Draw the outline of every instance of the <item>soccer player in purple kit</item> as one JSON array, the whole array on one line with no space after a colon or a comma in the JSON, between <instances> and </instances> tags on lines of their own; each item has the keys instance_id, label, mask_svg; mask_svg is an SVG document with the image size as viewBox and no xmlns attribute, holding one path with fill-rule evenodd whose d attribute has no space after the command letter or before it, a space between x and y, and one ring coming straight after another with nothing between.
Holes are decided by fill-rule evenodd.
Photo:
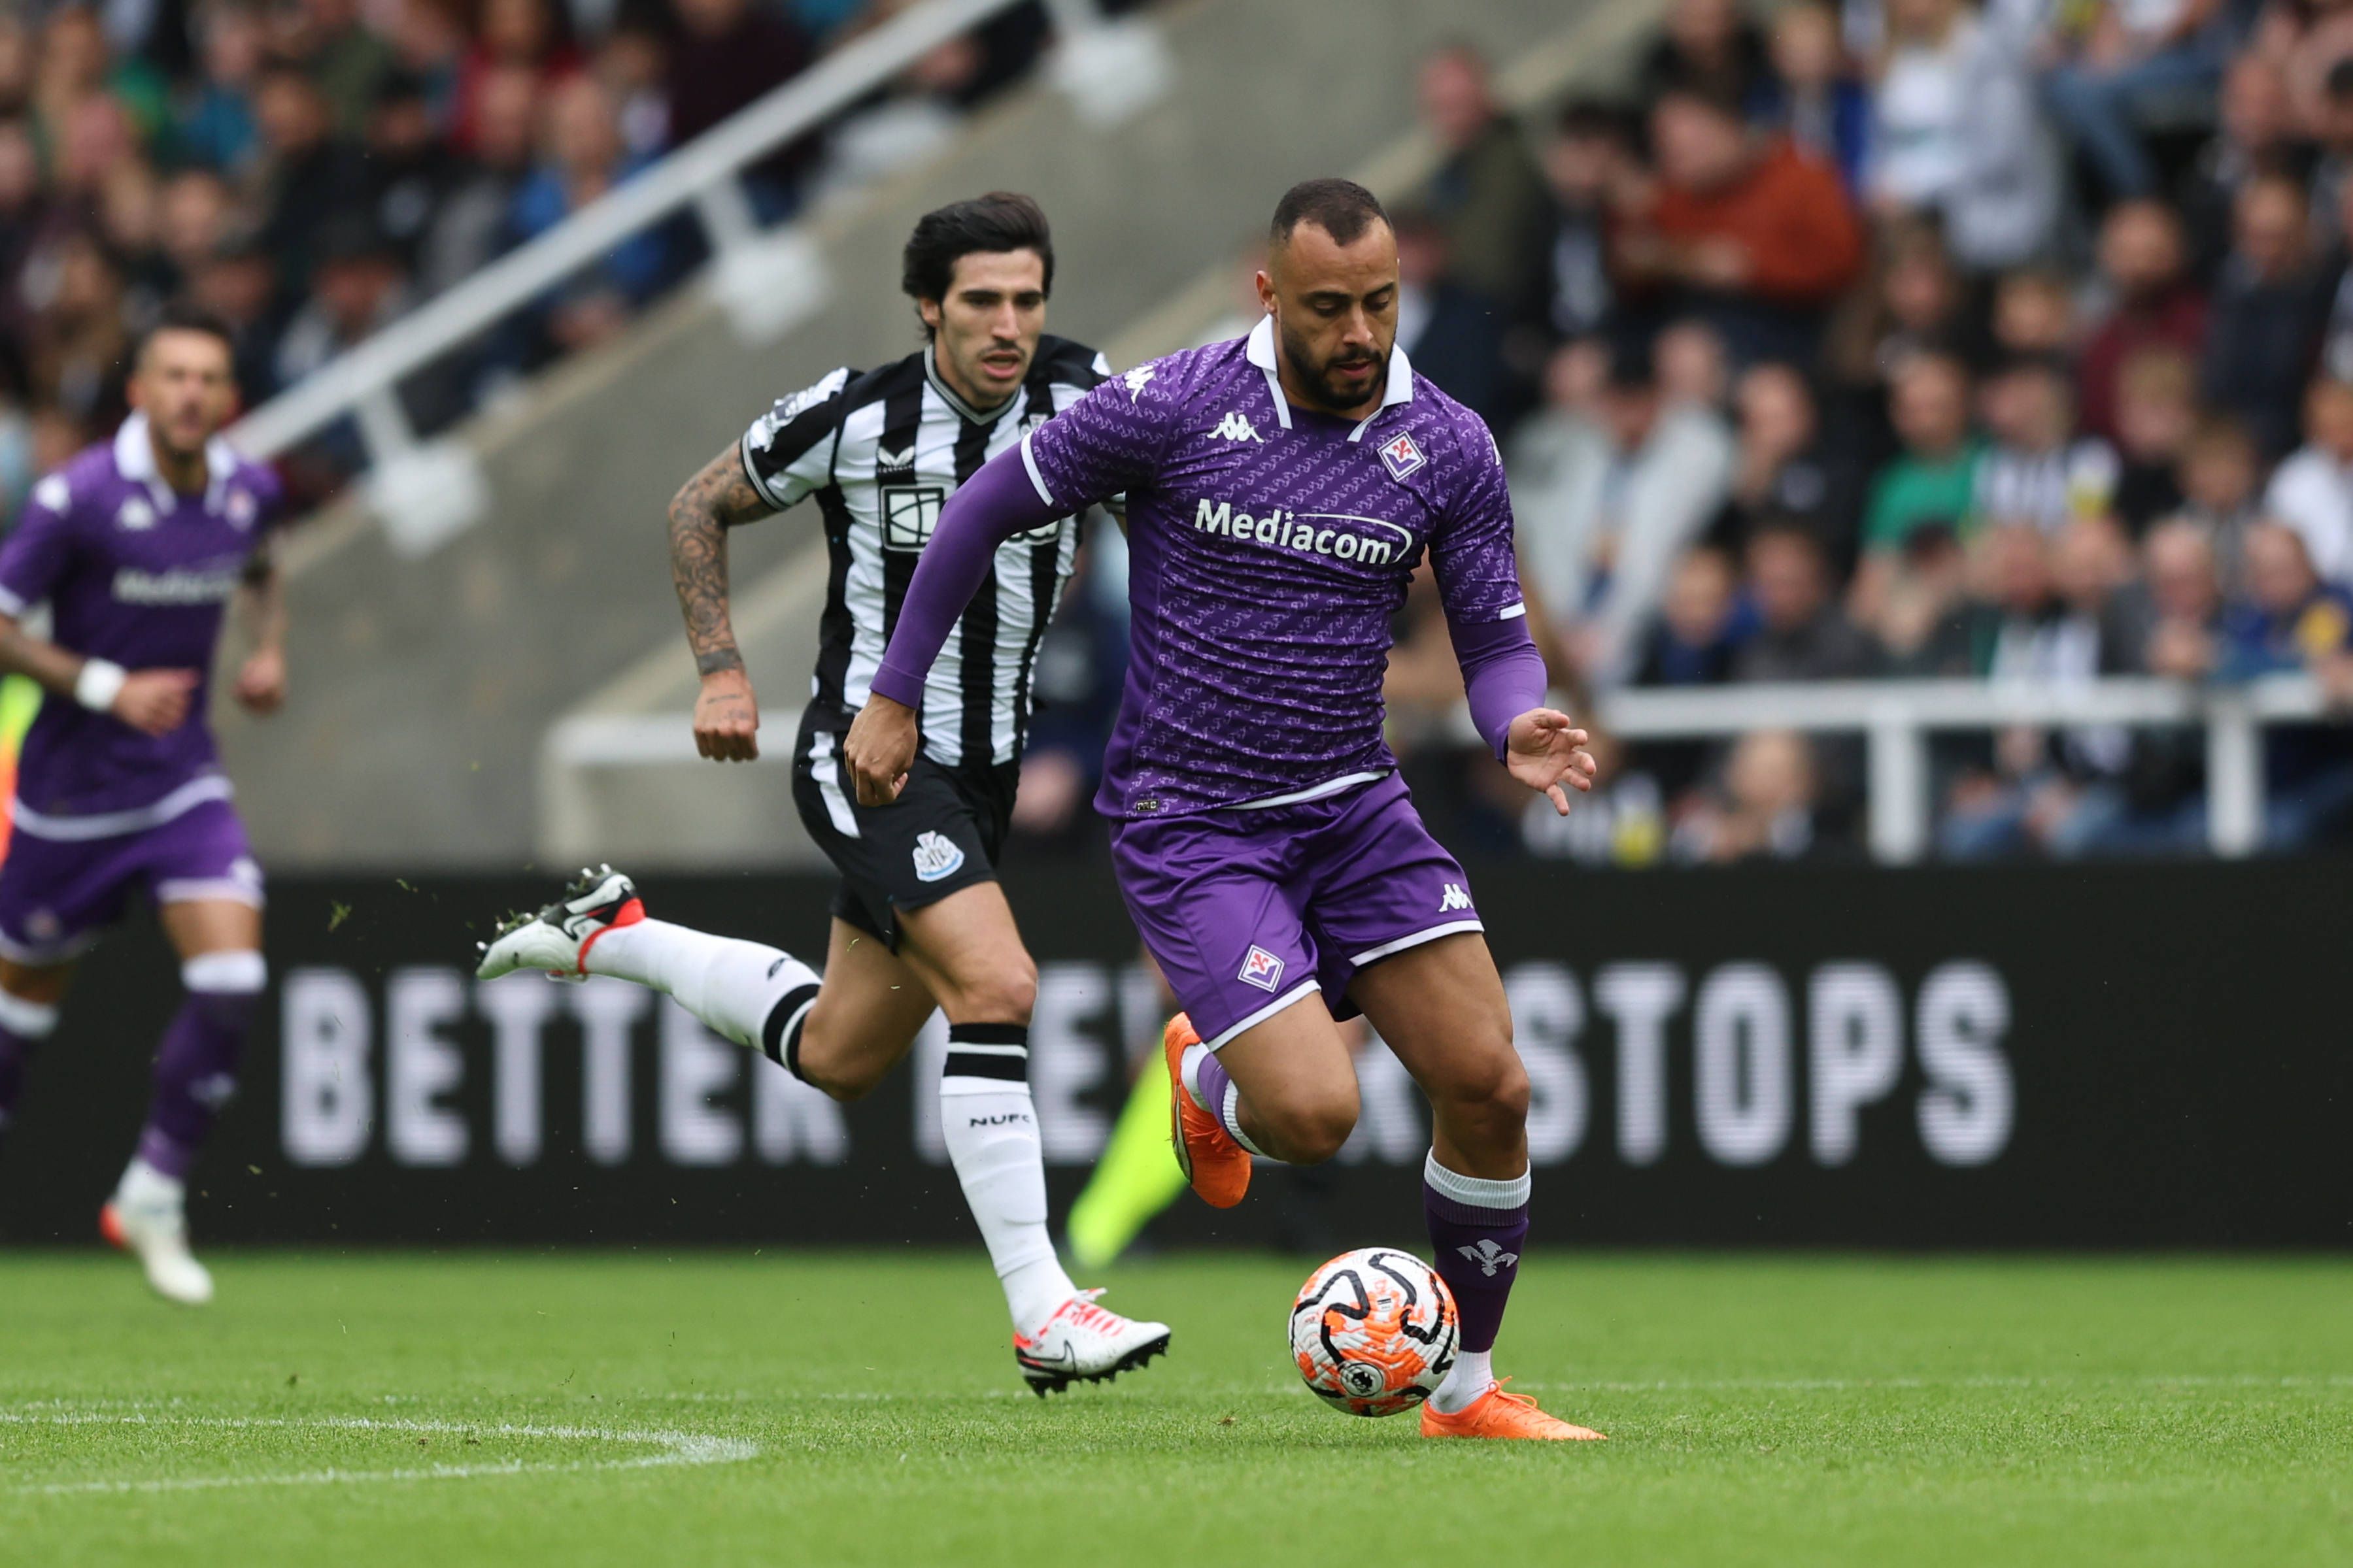
<instances>
[{"instance_id":1,"label":"soccer player in purple kit","mask_svg":"<svg viewBox=\"0 0 2353 1568\"><path fill-rule=\"evenodd\" d=\"M237 405L229 335L208 317L174 307L142 339L127 385L134 411L111 442L87 449L37 483L0 552L0 669L31 676L47 693L21 749L12 839L0 871L0 1132L15 1115L28 1055L54 1031L74 963L120 915L134 890L150 898L180 959L185 997L155 1055L152 1107L134 1154L100 1218L104 1236L140 1258L151 1286L168 1299L194 1306L212 1299L212 1278L187 1249L185 1181L216 1114L235 1089L237 1061L267 976L260 942L263 887L205 717L209 672L227 604L235 598L248 616L254 645L233 686L237 701L263 713L284 698L283 612L266 540L282 495L270 471L240 459L217 435ZM47 638L25 628L26 612L46 601L51 609Z\"/></svg>"},{"instance_id":2,"label":"soccer player in purple kit","mask_svg":"<svg viewBox=\"0 0 2353 1568\"><path fill-rule=\"evenodd\" d=\"M1168 1031L1180 1160L1198 1192L1222 1207L1240 1200L1254 1152L1300 1163L1329 1160L1351 1132L1360 1106L1355 1071L1335 1017L1366 1015L1433 1102L1435 1126L1423 1191L1436 1267L1460 1303L1462 1353L1420 1415L1424 1436L1533 1439L1597 1438L1499 1386L1490 1359L1528 1227L1527 1078L1513 1046L1505 996L1463 870L1421 825L1382 736L1388 627L1417 562L1429 552L1477 725L1511 773L1566 810L1594 773L1584 733L1545 704L1546 671L1527 633L1501 458L1484 423L1414 373L1396 341L1398 268L1394 234L1376 197L1352 182L1319 178L1294 186L1277 205L1258 290L1267 315L1247 338L1171 355L1106 383L986 466L948 501L844 751L861 802L895 799L916 753L923 678L1001 541L1088 502L1126 494L1134 621L1130 667L1097 805L1112 821L1115 870L1131 915L1187 1013Z\"/></svg>"}]
</instances>

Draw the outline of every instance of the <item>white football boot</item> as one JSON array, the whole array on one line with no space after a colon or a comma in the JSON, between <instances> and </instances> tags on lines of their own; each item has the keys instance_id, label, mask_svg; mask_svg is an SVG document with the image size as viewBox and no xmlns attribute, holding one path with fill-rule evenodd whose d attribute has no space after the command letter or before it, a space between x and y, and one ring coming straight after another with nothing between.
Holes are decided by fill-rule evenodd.
<instances>
[{"instance_id":1,"label":"white football boot","mask_svg":"<svg viewBox=\"0 0 2353 1568\"><path fill-rule=\"evenodd\" d=\"M214 1284L208 1270L192 1256L187 1244L184 1204L185 1185L134 1160L111 1199L102 1207L99 1227L106 1241L139 1258L150 1286L165 1299L184 1305L201 1306L214 1299Z\"/></svg>"},{"instance_id":2,"label":"white football boot","mask_svg":"<svg viewBox=\"0 0 2353 1568\"><path fill-rule=\"evenodd\" d=\"M1015 1334L1015 1355L1022 1374L1039 1397L1079 1382L1106 1382L1167 1352L1172 1331L1165 1323L1127 1320L1095 1304L1103 1289L1082 1289L1063 1302L1034 1334Z\"/></svg>"},{"instance_id":3,"label":"white football boot","mask_svg":"<svg viewBox=\"0 0 2353 1568\"><path fill-rule=\"evenodd\" d=\"M490 980L522 970L539 970L554 978L575 981L585 978L584 957L586 947L606 930L637 923L645 918L644 907L629 878L607 865L594 870L584 868L580 878L565 889L561 898L534 914L515 914L503 921L491 942L478 943L482 954L477 972L479 979Z\"/></svg>"}]
</instances>

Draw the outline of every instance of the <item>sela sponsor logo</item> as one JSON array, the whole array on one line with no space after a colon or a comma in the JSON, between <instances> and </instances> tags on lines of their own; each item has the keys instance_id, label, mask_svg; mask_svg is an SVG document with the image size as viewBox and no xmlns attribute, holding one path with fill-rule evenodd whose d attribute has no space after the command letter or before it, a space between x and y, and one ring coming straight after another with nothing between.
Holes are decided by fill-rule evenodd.
<instances>
[{"instance_id":1,"label":"sela sponsor logo","mask_svg":"<svg viewBox=\"0 0 2353 1568\"><path fill-rule=\"evenodd\" d=\"M1156 373L1154 365L1148 363L1136 366L1124 373L1120 378L1130 393L1132 405L1139 399L1141 392L1155 377Z\"/></svg>"},{"instance_id":2,"label":"sela sponsor logo","mask_svg":"<svg viewBox=\"0 0 2353 1568\"><path fill-rule=\"evenodd\" d=\"M1480 1266L1484 1277L1494 1277L1500 1268L1515 1266L1520 1255L1504 1249L1491 1238L1483 1238L1474 1246L1465 1246L1456 1248L1457 1252L1468 1260Z\"/></svg>"},{"instance_id":3,"label":"sela sponsor logo","mask_svg":"<svg viewBox=\"0 0 2353 1568\"><path fill-rule=\"evenodd\" d=\"M1439 907L1440 912L1472 910L1473 904L1462 885L1451 882L1444 884Z\"/></svg>"},{"instance_id":4,"label":"sela sponsor logo","mask_svg":"<svg viewBox=\"0 0 2353 1568\"><path fill-rule=\"evenodd\" d=\"M1401 481L1427 461L1409 433L1401 434L1380 448L1381 458L1393 478Z\"/></svg>"},{"instance_id":5,"label":"sela sponsor logo","mask_svg":"<svg viewBox=\"0 0 2353 1568\"><path fill-rule=\"evenodd\" d=\"M1278 989L1284 968L1284 960L1254 943L1249 949L1238 975L1239 980L1271 993Z\"/></svg>"},{"instance_id":6,"label":"sela sponsor logo","mask_svg":"<svg viewBox=\"0 0 2353 1568\"><path fill-rule=\"evenodd\" d=\"M947 492L944 487L934 485L883 485L878 489L878 508L881 521L882 547L887 551L904 552L920 551L927 544L944 505Z\"/></svg>"},{"instance_id":7,"label":"sela sponsor logo","mask_svg":"<svg viewBox=\"0 0 2353 1568\"><path fill-rule=\"evenodd\" d=\"M1352 514L1298 513L1277 507L1260 517L1235 510L1229 502L1201 500L1198 503L1194 525L1201 532L1339 560L1378 566L1403 561L1415 547L1412 533L1401 524Z\"/></svg>"},{"instance_id":8,"label":"sela sponsor logo","mask_svg":"<svg viewBox=\"0 0 2353 1568\"><path fill-rule=\"evenodd\" d=\"M918 879L927 883L937 881L952 874L963 866L965 858L964 851L953 842L935 831L926 831L918 836L913 853L913 861Z\"/></svg>"},{"instance_id":9,"label":"sela sponsor logo","mask_svg":"<svg viewBox=\"0 0 2353 1568\"><path fill-rule=\"evenodd\" d=\"M1208 437L1238 441L1261 442L1262 438L1247 417L1239 411L1229 411L1223 417L1219 424L1206 433Z\"/></svg>"},{"instance_id":10,"label":"sela sponsor logo","mask_svg":"<svg viewBox=\"0 0 2353 1568\"><path fill-rule=\"evenodd\" d=\"M193 605L225 602L234 594L243 576L242 565L199 569L174 568L158 573L131 566L118 570L111 583L111 595L119 603L149 605Z\"/></svg>"}]
</instances>

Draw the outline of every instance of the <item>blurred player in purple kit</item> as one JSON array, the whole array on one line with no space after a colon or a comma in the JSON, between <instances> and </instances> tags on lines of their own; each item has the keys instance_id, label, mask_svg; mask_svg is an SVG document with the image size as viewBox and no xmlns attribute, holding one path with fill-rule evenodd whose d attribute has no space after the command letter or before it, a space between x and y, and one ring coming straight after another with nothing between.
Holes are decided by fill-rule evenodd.
<instances>
[{"instance_id":1,"label":"blurred player in purple kit","mask_svg":"<svg viewBox=\"0 0 2353 1568\"><path fill-rule=\"evenodd\" d=\"M1527 633L1503 466L1484 423L1415 374L1397 343L1398 261L1393 230L1372 194L1343 180L1296 185L1277 206L1259 291L1266 316L1248 338L1166 357L1104 384L983 468L946 505L844 751L861 802L893 800L916 756L923 679L1001 541L1102 498L1126 494L1134 617L1130 668L1096 805L1112 820L1114 865L1132 917L1187 1013L1168 1030L1179 1161L1205 1199L1227 1206L1243 1196L1252 1153L1314 1163L1337 1152L1358 1115L1357 1080L1336 1019L1364 1013L1432 1100L1435 1123L1423 1194L1435 1264L1460 1302L1463 1352L1420 1416L1428 1436L1594 1438L1499 1387L1490 1358L1528 1231L1527 1079L1512 1044L1509 1009L1463 870L1422 826L1382 737L1388 628L1416 563L1429 553L1478 727L1512 774L1568 810L1567 789L1591 787L1585 733L1545 704L1546 671Z\"/></svg>"},{"instance_id":2,"label":"blurred player in purple kit","mask_svg":"<svg viewBox=\"0 0 2353 1568\"><path fill-rule=\"evenodd\" d=\"M267 540L282 498L273 474L238 458L217 435L237 405L228 334L206 316L174 309L140 343L128 385L134 412L110 443L89 448L37 483L0 553L0 670L26 674L47 689L43 705L22 746L12 839L0 871L0 1133L16 1115L28 1055L53 1032L75 961L142 893L180 957L185 997L155 1055L153 1100L135 1152L100 1218L107 1238L138 1256L154 1289L184 1304L208 1301L213 1281L186 1247L184 1183L217 1112L234 1091L238 1056L267 976L260 942L263 887L205 717L210 671L227 605L236 598L248 618L254 645L233 689L247 708L267 713L284 698L283 611ZM25 627L26 613L46 601L52 628L46 639Z\"/></svg>"}]
</instances>

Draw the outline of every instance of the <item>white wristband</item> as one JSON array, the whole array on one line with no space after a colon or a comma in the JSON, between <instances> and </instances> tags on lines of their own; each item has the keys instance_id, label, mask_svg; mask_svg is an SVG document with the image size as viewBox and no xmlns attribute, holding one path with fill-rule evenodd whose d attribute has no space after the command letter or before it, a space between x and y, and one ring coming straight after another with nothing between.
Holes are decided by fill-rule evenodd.
<instances>
[{"instance_id":1,"label":"white wristband","mask_svg":"<svg viewBox=\"0 0 2353 1568\"><path fill-rule=\"evenodd\" d=\"M73 696L82 705L97 712L109 712L126 680L126 673L122 667L109 660L93 658L85 660L75 683Z\"/></svg>"}]
</instances>

